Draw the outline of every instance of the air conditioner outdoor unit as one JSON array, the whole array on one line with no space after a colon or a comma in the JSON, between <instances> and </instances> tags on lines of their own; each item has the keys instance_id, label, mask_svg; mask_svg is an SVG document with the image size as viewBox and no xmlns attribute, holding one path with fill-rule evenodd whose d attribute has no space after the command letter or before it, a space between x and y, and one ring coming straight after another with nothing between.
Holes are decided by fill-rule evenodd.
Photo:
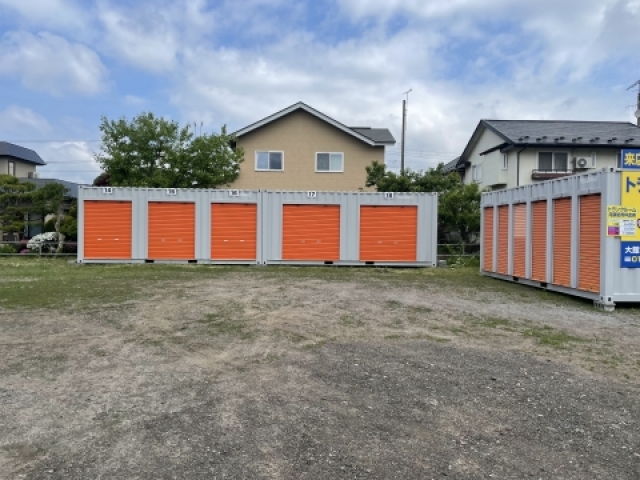
<instances>
[{"instance_id":1,"label":"air conditioner outdoor unit","mask_svg":"<svg viewBox=\"0 0 640 480\"><path fill-rule=\"evenodd\" d=\"M590 161L591 160L583 157L579 157L581 158L574 158L574 162L576 170L577 169L584 169L588 168Z\"/></svg>"},{"instance_id":2,"label":"air conditioner outdoor unit","mask_svg":"<svg viewBox=\"0 0 640 480\"><path fill-rule=\"evenodd\" d=\"M35 179L39 178L39 173L37 172L28 172L28 178Z\"/></svg>"}]
</instances>

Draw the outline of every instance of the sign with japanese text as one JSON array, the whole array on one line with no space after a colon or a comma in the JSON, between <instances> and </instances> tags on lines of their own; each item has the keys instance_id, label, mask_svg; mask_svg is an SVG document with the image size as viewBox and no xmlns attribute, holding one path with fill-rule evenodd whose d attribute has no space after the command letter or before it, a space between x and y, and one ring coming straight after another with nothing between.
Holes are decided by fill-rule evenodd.
<instances>
[{"instance_id":1,"label":"sign with japanese text","mask_svg":"<svg viewBox=\"0 0 640 480\"><path fill-rule=\"evenodd\" d=\"M640 172L622 171L621 174L621 206L636 210L636 212L640 212ZM623 241L640 241L640 228L636 228L634 233L630 235L621 232L620 235ZM638 219L636 216L636 227L638 227Z\"/></svg>"},{"instance_id":2,"label":"sign with japanese text","mask_svg":"<svg viewBox=\"0 0 640 480\"><path fill-rule=\"evenodd\" d=\"M635 207L629 207L618 205L607 205L607 236L635 236L637 231L637 215L638 209Z\"/></svg>"},{"instance_id":3,"label":"sign with japanese text","mask_svg":"<svg viewBox=\"0 0 640 480\"><path fill-rule=\"evenodd\" d=\"M626 242L622 241L621 244L621 268L640 268L640 242Z\"/></svg>"},{"instance_id":4,"label":"sign with japanese text","mask_svg":"<svg viewBox=\"0 0 640 480\"><path fill-rule=\"evenodd\" d=\"M621 152L621 161L620 168L627 169L640 170L640 149L623 149Z\"/></svg>"}]
</instances>

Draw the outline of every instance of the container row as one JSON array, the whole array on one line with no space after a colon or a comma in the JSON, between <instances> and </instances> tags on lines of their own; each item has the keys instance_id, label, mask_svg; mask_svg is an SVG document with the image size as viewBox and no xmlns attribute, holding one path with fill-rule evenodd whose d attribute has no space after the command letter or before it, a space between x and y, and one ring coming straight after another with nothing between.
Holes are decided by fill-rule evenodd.
<instances>
[{"instance_id":1,"label":"container row","mask_svg":"<svg viewBox=\"0 0 640 480\"><path fill-rule=\"evenodd\" d=\"M483 274L591 299L598 305L609 310L614 308L616 302L640 302L640 270L625 266L625 238L619 233L608 229L611 211L621 206L624 172L610 169L586 174L562 178L506 190L485 193L482 197L481 270ZM638 223L634 213L633 223Z\"/></svg>"},{"instance_id":2,"label":"container row","mask_svg":"<svg viewBox=\"0 0 640 480\"><path fill-rule=\"evenodd\" d=\"M131 263L174 262L238 264L306 264L435 266L437 259L437 195L430 193L306 192L90 187L81 187L79 192L78 261L85 263Z\"/></svg>"}]
</instances>

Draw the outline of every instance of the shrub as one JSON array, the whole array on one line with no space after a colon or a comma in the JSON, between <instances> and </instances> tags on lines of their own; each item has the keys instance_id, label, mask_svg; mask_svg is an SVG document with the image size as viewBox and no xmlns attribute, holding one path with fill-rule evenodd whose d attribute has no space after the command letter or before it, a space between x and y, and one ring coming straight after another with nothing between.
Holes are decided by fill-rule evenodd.
<instances>
[{"instance_id":1,"label":"shrub","mask_svg":"<svg viewBox=\"0 0 640 480\"><path fill-rule=\"evenodd\" d=\"M54 232L41 233L43 234L36 235L29 240L27 244L27 249L34 251L41 251L44 253L48 253L55 252L57 248L57 234Z\"/></svg>"},{"instance_id":2,"label":"shrub","mask_svg":"<svg viewBox=\"0 0 640 480\"><path fill-rule=\"evenodd\" d=\"M13 254L17 253L17 249L11 244L0 244L0 254Z\"/></svg>"}]
</instances>

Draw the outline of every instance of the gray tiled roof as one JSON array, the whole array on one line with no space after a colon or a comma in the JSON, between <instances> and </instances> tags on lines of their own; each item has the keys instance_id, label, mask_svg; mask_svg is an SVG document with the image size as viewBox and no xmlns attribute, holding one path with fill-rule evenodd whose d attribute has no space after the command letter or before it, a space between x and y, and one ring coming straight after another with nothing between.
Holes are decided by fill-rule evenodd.
<instances>
[{"instance_id":1,"label":"gray tiled roof","mask_svg":"<svg viewBox=\"0 0 640 480\"><path fill-rule=\"evenodd\" d=\"M37 188L40 188L47 184L52 183L62 184L67 190L67 196L73 198L78 198L79 184L73 182L62 180L57 179L39 178L21 178L20 180L23 182L29 182L35 184Z\"/></svg>"},{"instance_id":2,"label":"gray tiled roof","mask_svg":"<svg viewBox=\"0 0 640 480\"><path fill-rule=\"evenodd\" d=\"M35 151L4 141L0 141L0 156L8 156L16 158L16 159L36 164L37 165L47 165L42 159Z\"/></svg>"},{"instance_id":3,"label":"gray tiled roof","mask_svg":"<svg viewBox=\"0 0 640 480\"><path fill-rule=\"evenodd\" d=\"M445 164L443 170L445 172L451 172L457 170L458 163L460 159L460 157L458 157Z\"/></svg>"},{"instance_id":4,"label":"gray tiled roof","mask_svg":"<svg viewBox=\"0 0 640 480\"><path fill-rule=\"evenodd\" d=\"M628 122L584 121L557 121L535 120L482 120L485 124L512 144L548 144L598 146L615 146L619 148L640 146L640 127Z\"/></svg>"},{"instance_id":5,"label":"gray tiled roof","mask_svg":"<svg viewBox=\"0 0 640 480\"><path fill-rule=\"evenodd\" d=\"M354 127L349 127L353 130L369 138L378 144L390 144L392 145L396 143L395 139L389 130L385 128Z\"/></svg>"}]
</instances>

